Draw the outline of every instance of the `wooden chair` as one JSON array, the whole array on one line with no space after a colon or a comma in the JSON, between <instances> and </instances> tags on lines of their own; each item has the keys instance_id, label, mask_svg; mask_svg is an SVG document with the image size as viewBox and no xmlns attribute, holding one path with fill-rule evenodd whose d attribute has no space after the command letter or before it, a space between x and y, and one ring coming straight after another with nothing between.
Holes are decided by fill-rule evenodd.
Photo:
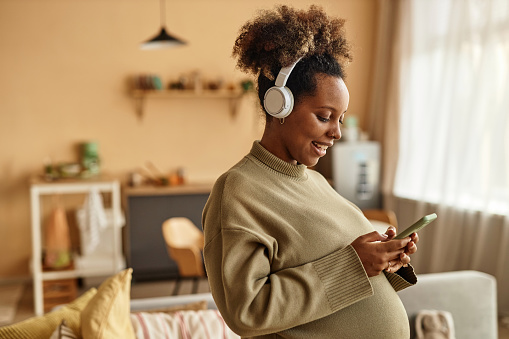
<instances>
[{"instance_id":1,"label":"wooden chair","mask_svg":"<svg viewBox=\"0 0 509 339\"><path fill-rule=\"evenodd\" d=\"M379 232L381 228L385 227L384 233L387 228L385 224L391 225L398 229L398 225L397 218L395 214L392 210L374 209L367 209L362 211L366 218L371 221L373 225Z\"/></svg>"},{"instance_id":2,"label":"wooden chair","mask_svg":"<svg viewBox=\"0 0 509 339\"><path fill-rule=\"evenodd\" d=\"M187 218L181 217L176 217L165 220L162 226L162 231L169 256L177 263L180 278L193 278L194 282L193 293L196 293L198 278L206 276L203 264L202 253L204 246L204 237L202 232L196 227L192 221ZM180 280L177 280L174 292L175 295L179 287Z\"/></svg>"}]
</instances>

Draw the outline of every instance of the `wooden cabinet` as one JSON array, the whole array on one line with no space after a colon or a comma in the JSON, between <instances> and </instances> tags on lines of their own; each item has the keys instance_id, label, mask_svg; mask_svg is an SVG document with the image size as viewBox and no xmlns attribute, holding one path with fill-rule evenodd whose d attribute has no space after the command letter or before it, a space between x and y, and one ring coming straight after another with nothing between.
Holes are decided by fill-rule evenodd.
<instances>
[{"instance_id":1,"label":"wooden cabinet","mask_svg":"<svg viewBox=\"0 0 509 339\"><path fill-rule=\"evenodd\" d=\"M212 188L212 183L204 185L187 185L171 187L148 187L128 188L124 189L124 201L126 208L127 225L124 245L128 267L133 267L133 281L169 279L178 277L178 269L176 263L169 258L162 234L162 225L165 220L171 217L187 217L201 230L201 219L202 211Z\"/></svg>"}]
</instances>

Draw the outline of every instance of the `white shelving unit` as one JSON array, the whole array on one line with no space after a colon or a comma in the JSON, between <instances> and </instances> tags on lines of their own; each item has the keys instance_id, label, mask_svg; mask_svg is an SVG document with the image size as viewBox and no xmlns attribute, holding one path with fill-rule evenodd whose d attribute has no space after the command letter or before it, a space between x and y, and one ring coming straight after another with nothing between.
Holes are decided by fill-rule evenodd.
<instances>
[{"instance_id":1,"label":"white shelving unit","mask_svg":"<svg viewBox=\"0 0 509 339\"><path fill-rule=\"evenodd\" d=\"M121 231L124 221L121 210L120 183L116 180L103 178L80 180L64 180L52 182L47 182L36 177L31 181L30 190L31 216L32 250L32 258L31 262L34 294L34 305L35 315L43 315L43 281L50 280L107 276L122 270L125 266L125 260L122 254ZM80 265L79 262L88 262L83 258L75 258L75 268L71 270L44 272L42 266L41 208L41 199L42 195L88 194L93 190L111 194L111 226L113 230L111 238L112 244L112 249L102 261L101 265ZM97 263L97 255L95 258Z\"/></svg>"}]
</instances>

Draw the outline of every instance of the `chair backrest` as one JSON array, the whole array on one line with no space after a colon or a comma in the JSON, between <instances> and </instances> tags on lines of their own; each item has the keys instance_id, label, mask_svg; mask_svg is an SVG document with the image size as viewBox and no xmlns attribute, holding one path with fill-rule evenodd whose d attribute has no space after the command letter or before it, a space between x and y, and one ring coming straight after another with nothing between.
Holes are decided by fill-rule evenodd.
<instances>
[{"instance_id":1,"label":"chair backrest","mask_svg":"<svg viewBox=\"0 0 509 339\"><path fill-rule=\"evenodd\" d=\"M397 218L395 214L392 210L374 209L367 209L362 211L366 218L370 220L380 221L381 222L389 224L393 226L394 226L397 230L398 226Z\"/></svg>"},{"instance_id":2,"label":"chair backrest","mask_svg":"<svg viewBox=\"0 0 509 339\"><path fill-rule=\"evenodd\" d=\"M206 275L203 265L202 254L204 246L204 237L202 231L197 228L192 221L187 218L181 217L175 217L165 220L162 226L162 231L169 255L177 264L179 271L179 275L183 277L202 277Z\"/></svg>"},{"instance_id":3,"label":"chair backrest","mask_svg":"<svg viewBox=\"0 0 509 339\"><path fill-rule=\"evenodd\" d=\"M182 248L195 247L203 251L204 241L203 233L196 227L192 221L187 218L181 217L175 217L167 220L163 223L162 230L164 238L169 247Z\"/></svg>"}]
</instances>

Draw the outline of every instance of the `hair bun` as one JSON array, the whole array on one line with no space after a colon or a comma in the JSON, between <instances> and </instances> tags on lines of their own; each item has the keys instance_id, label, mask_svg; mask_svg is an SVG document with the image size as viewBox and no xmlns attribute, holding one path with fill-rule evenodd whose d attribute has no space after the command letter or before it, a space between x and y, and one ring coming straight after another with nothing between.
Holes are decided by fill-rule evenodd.
<instances>
[{"instance_id":1,"label":"hair bun","mask_svg":"<svg viewBox=\"0 0 509 339\"><path fill-rule=\"evenodd\" d=\"M274 70L291 64L300 58L317 54L328 54L344 63L351 61L350 47L345 38L344 19L328 17L321 7L313 5L307 11L295 9L282 4L274 10L262 10L257 17L243 25L235 42L232 55L237 58L237 67L243 71L256 75L260 72L272 80L275 76Z\"/></svg>"}]
</instances>

